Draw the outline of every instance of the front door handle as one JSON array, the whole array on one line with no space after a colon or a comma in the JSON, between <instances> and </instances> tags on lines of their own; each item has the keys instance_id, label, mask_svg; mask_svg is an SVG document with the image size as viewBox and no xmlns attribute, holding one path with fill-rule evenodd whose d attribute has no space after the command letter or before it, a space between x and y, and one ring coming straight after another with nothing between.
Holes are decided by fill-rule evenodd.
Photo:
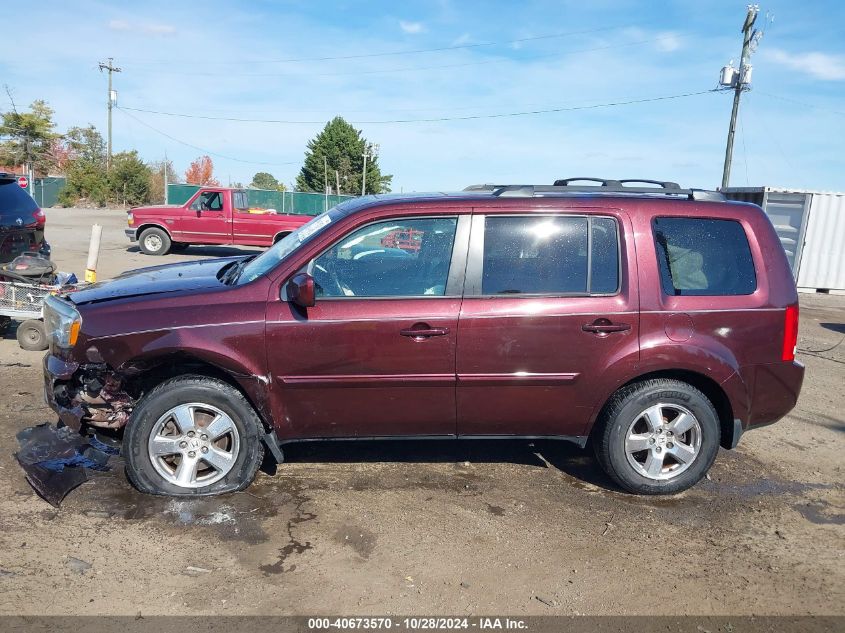
<instances>
[{"instance_id":1,"label":"front door handle","mask_svg":"<svg viewBox=\"0 0 845 633\"><path fill-rule=\"evenodd\" d=\"M622 323L612 323L610 320L602 318L590 323L582 325L582 331L594 333L599 335L627 331L631 329L631 325Z\"/></svg>"},{"instance_id":2,"label":"front door handle","mask_svg":"<svg viewBox=\"0 0 845 633\"><path fill-rule=\"evenodd\" d=\"M424 324L421 326L416 326L409 328L400 330L400 335L417 339L421 339L439 336L446 336L449 332L449 328L443 327L429 327Z\"/></svg>"}]
</instances>

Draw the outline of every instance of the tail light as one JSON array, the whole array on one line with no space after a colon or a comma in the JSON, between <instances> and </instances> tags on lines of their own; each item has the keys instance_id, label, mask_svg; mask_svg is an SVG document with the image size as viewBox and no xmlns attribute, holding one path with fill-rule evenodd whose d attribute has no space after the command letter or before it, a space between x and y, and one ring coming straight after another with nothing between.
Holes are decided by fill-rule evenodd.
<instances>
[{"instance_id":1,"label":"tail light","mask_svg":"<svg viewBox=\"0 0 845 633\"><path fill-rule=\"evenodd\" d=\"M46 215L42 209L38 208L34 214L34 220L35 218L37 228L41 229L45 226L46 220Z\"/></svg>"},{"instance_id":2,"label":"tail light","mask_svg":"<svg viewBox=\"0 0 845 633\"><path fill-rule=\"evenodd\" d=\"M798 336L799 314L799 308L798 303L787 307L785 313L785 320L782 353L782 361L793 361L795 357Z\"/></svg>"}]
</instances>

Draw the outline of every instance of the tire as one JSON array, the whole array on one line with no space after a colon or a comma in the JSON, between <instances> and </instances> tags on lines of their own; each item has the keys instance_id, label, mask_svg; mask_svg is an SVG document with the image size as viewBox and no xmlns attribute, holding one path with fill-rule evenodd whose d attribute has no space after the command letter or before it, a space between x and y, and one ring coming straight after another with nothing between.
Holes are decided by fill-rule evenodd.
<instances>
[{"instance_id":1,"label":"tire","mask_svg":"<svg viewBox=\"0 0 845 633\"><path fill-rule=\"evenodd\" d=\"M189 375L168 380L157 386L143 397L133 412L124 434L123 450L126 460L126 473L129 480L139 491L151 494L188 497L213 495L242 490L251 484L263 459L263 426L255 411L240 391L224 381L197 375ZM228 426L232 429L215 442L212 434L205 440L202 431L212 427L207 423L213 419L218 430ZM211 459L221 465L214 468ZM175 422L182 419L182 428Z\"/></svg>"},{"instance_id":2,"label":"tire","mask_svg":"<svg viewBox=\"0 0 845 633\"><path fill-rule=\"evenodd\" d=\"M138 239L140 250L147 255L160 256L167 254L171 248L171 240L167 232L162 229L155 227L150 227L142 231Z\"/></svg>"},{"instance_id":3,"label":"tire","mask_svg":"<svg viewBox=\"0 0 845 633\"><path fill-rule=\"evenodd\" d=\"M39 320L31 319L23 322L18 326L16 335L19 344L22 349L29 351L45 351L48 347L48 342L44 323Z\"/></svg>"},{"instance_id":4,"label":"tire","mask_svg":"<svg viewBox=\"0 0 845 633\"><path fill-rule=\"evenodd\" d=\"M632 493L649 495L678 493L691 487L703 478L713 464L720 444L720 426L717 413L712 403L701 391L684 382L670 379L653 379L631 385L620 390L611 399L606 407L594 433L594 450L601 467L619 486Z\"/></svg>"}]
</instances>

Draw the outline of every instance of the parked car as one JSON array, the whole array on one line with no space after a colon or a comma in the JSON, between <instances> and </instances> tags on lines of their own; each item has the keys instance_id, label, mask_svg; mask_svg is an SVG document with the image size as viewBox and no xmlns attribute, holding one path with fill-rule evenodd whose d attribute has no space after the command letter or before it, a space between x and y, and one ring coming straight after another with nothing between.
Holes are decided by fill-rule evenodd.
<instances>
[{"instance_id":1,"label":"parked car","mask_svg":"<svg viewBox=\"0 0 845 633\"><path fill-rule=\"evenodd\" d=\"M0 264L7 263L27 251L35 251L49 258L50 248L44 237L46 221L46 216L26 190L17 184L17 176L0 172Z\"/></svg>"},{"instance_id":2,"label":"parked car","mask_svg":"<svg viewBox=\"0 0 845 633\"><path fill-rule=\"evenodd\" d=\"M50 247L44 237L46 217L33 198L17 182L17 176L0 172L0 265L10 262L25 252L35 251L49 259ZM7 315L0 313L0 337L4 334L13 320ZM0 282L5 281L0 277Z\"/></svg>"},{"instance_id":3,"label":"parked car","mask_svg":"<svg viewBox=\"0 0 845 633\"><path fill-rule=\"evenodd\" d=\"M285 443L312 439L423 438L552 438L593 445L599 464L620 487L639 494L675 493L696 484L710 468L720 446L733 449L745 431L775 422L795 407L805 370L795 359L799 302L789 266L772 224L758 206L725 201L720 194L659 184L606 181L582 186L565 179L552 186L480 186L461 193L366 197L347 201L308 222L262 254L148 268L47 301L45 315L53 339L45 364L46 399L66 424L81 430L121 429L128 479L143 492L173 495L205 495L243 489L252 482L266 446L279 462ZM399 230L419 235L419 249L399 257L389 249L380 256L381 238Z\"/></svg>"},{"instance_id":4,"label":"parked car","mask_svg":"<svg viewBox=\"0 0 845 633\"><path fill-rule=\"evenodd\" d=\"M312 216L280 214L273 211L253 209L249 205L246 190L217 187L199 189L184 205L145 206L132 208L127 214L128 228L124 231L130 241L139 243L140 250L147 255L164 255L173 250L183 250L191 245L229 245L270 246L310 220Z\"/></svg>"}]
</instances>

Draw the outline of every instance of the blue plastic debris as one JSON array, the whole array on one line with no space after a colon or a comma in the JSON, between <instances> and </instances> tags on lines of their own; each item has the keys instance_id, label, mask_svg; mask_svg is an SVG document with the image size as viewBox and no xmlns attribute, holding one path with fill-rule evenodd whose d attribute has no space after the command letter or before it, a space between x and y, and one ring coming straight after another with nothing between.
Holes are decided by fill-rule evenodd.
<instances>
[{"instance_id":1,"label":"blue plastic debris","mask_svg":"<svg viewBox=\"0 0 845 633\"><path fill-rule=\"evenodd\" d=\"M40 496L56 507L72 489L87 480L89 470L98 471L110 471L108 463L110 457L119 453L117 449L109 446L93 437L84 437L69 427L59 427L46 423L23 430L16 435L20 448L15 457L25 472L27 481Z\"/></svg>"}]
</instances>

